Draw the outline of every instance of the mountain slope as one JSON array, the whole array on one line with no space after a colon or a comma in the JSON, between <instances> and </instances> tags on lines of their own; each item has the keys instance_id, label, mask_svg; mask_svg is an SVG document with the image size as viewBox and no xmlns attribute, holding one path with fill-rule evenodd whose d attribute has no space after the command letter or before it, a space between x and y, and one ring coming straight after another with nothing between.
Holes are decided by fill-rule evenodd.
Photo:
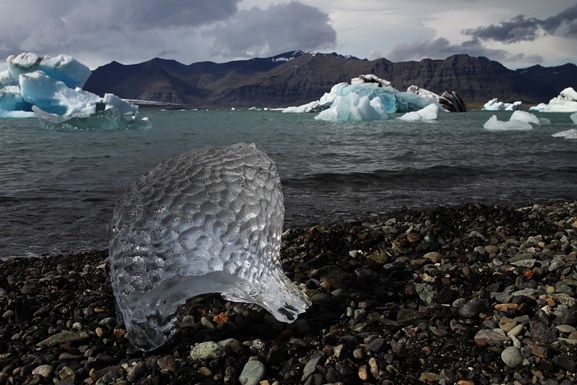
<instances>
[{"instance_id":1,"label":"mountain slope","mask_svg":"<svg viewBox=\"0 0 577 385\"><path fill-rule=\"evenodd\" d=\"M128 65L113 62L95 70L85 85L86 90L99 94L111 92L123 98L170 103L191 107L280 107L303 104L319 98L334 85L340 82L348 82L351 78L370 73L393 82L395 89L404 90L412 84L440 94L444 91L457 91L468 104L479 104L497 96L502 102L520 100L526 103L546 102L567 86L576 86L577 67L571 64L549 68L538 66L516 71L510 70L499 63L483 57L476 58L466 55L455 55L443 60L427 60L394 63L382 58L372 61L334 54L306 53L295 51L268 58L260 58L222 63L202 62L185 65L175 61L156 58L140 64Z\"/></svg>"}]
</instances>

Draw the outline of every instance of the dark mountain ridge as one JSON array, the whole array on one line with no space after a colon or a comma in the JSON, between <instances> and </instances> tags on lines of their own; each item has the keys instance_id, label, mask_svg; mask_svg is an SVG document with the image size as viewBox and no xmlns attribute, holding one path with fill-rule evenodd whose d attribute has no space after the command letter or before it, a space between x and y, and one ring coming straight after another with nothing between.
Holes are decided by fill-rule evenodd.
<instances>
[{"instance_id":1,"label":"dark mountain ridge","mask_svg":"<svg viewBox=\"0 0 577 385\"><path fill-rule=\"evenodd\" d=\"M577 66L570 64L557 67L535 66L514 71L484 57L473 57L464 54L451 56L443 60L424 59L420 61L392 62L386 59L367 60L335 54L309 53L294 51L266 58L232 61L223 63L201 62L186 65L173 60L155 58L143 63L128 65L113 62L95 69L83 89L102 95L107 92L129 99L172 104L186 107L207 108L232 107L283 107L303 104L318 99L334 85L364 74L372 74L392 82L395 89L404 90L412 84L440 94L444 91L456 91L468 104L477 105L482 104L495 97L504 102L521 101L528 104L547 102L565 88L570 86L577 87Z\"/></svg>"}]
</instances>

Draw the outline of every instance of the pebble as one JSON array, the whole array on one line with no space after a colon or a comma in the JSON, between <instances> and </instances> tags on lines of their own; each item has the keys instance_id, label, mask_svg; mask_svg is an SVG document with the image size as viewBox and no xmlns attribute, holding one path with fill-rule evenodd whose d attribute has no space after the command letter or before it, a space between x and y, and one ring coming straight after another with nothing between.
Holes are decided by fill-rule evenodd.
<instances>
[{"instance_id":1,"label":"pebble","mask_svg":"<svg viewBox=\"0 0 577 385\"><path fill-rule=\"evenodd\" d=\"M224 348L217 343L213 341L209 341L207 342L202 342L196 345L191 349L190 356L193 361L203 361L211 359L216 359L224 357L226 353L225 352Z\"/></svg>"},{"instance_id":2,"label":"pebble","mask_svg":"<svg viewBox=\"0 0 577 385\"><path fill-rule=\"evenodd\" d=\"M564 324L562 325L558 325L554 327L558 330L558 331L562 333L569 334L575 332L577 329L573 326Z\"/></svg>"},{"instance_id":3,"label":"pebble","mask_svg":"<svg viewBox=\"0 0 577 385\"><path fill-rule=\"evenodd\" d=\"M244 366L240 375L238 379L241 385L258 385L259 383L264 377L266 369L264 364L258 360L249 360Z\"/></svg>"},{"instance_id":4,"label":"pebble","mask_svg":"<svg viewBox=\"0 0 577 385\"><path fill-rule=\"evenodd\" d=\"M475 334L474 339L475 343L479 346L501 346L506 343L510 342L510 338L503 334L491 329L481 329Z\"/></svg>"},{"instance_id":5,"label":"pebble","mask_svg":"<svg viewBox=\"0 0 577 385\"><path fill-rule=\"evenodd\" d=\"M518 324L512 328L507 332L507 336L512 337L512 336L515 337L519 336L524 329L524 325L520 324Z\"/></svg>"},{"instance_id":6,"label":"pebble","mask_svg":"<svg viewBox=\"0 0 577 385\"><path fill-rule=\"evenodd\" d=\"M63 366L58 373L58 376L61 381L74 383L76 376L76 374L74 370L68 366Z\"/></svg>"},{"instance_id":7,"label":"pebble","mask_svg":"<svg viewBox=\"0 0 577 385\"><path fill-rule=\"evenodd\" d=\"M517 325L517 321L514 319L510 318L506 316L503 316L499 321L499 325L502 330L507 333Z\"/></svg>"},{"instance_id":8,"label":"pebble","mask_svg":"<svg viewBox=\"0 0 577 385\"><path fill-rule=\"evenodd\" d=\"M61 344L66 343L82 340L89 337L85 333L81 333L70 331L65 330L60 332L46 338L38 343L39 346L43 346L50 347Z\"/></svg>"},{"instance_id":9,"label":"pebble","mask_svg":"<svg viewBox=\"0 0 577 385\"><path fill-rule=\"evenodd\" d=\"M524 358L523 357L520 350L516 347L510 346L504 349L501 354L501 358L507 366L512 368L516 368L520 367L523 363Z\"/></svg>"},{"instance_id":10,"label":"pebble","mask_svg":"<svg viewBox=\"0 0 577 385\"><path fill-rule=\"evenodd\" d=\"M114 384L209 383L274 385L300 383L311 385L359 383L453 383L458 385L547 383L562 385L577 383L575 351L577 344L577 230L569 225L577 220L577 202L562 202L523 207L489 206L473 204L414 212L403 210L391 217L377 215L364 223L358 221L286 230L282 240L283 269L313 300L313 305L292 324L280 323L258 306L227 302L217 294L195 297L182 306L181 328L166 345L152 352L142 352L130 345L122 320L116 313L106 262L107 251L29 260L0 261L3 274L0 278L0 334L5 336L0 353L0 385L51 383Z\"/></svg>"},{"instance_id":11,"label":"pebble","mask_svg":"<svg viewBox=\"0 0 577 385\"><path fill-rule=\"evenodd\" d=\"M421 314L417 311L410 309L400 309L397 314L397 322L404 325L409 325L420 319L421 319Z\"/></svg>"},{"instance_id":12,"label":"pebble","mask_svg":"<svg viewBox=\"0 0 577 385\"><path fill-rule=\"evenodd\" d=\"M459 310L459 315L463 318L471 318L478 317L479 313L481 309L480 304L480 300L477 298L473 298L462 306Z\"/></svg>"},{"instance_id":13,"label":"pebble","mask_svg":"<svg viewBox=\"0 0 577 385\"><path fill-rule=\"evenodd\" d=\"M301 376L301 381L304 382L315 372L317 364L318 364L320 360L324 355L322 352L318 351L312 353L311 357L307 362L303 369L302 378Z\"/></svg>"},{"instance_id":14,"label":"pebble","mask_svg":"<svg viewBox=\"0 0 577 385\"><path fill-rule=\"evenodd\" d=\"M53 370L53 366L46 364L38 366L32 370L32 374L34 375L38 375L44 378L50 378L52 374Z\"/></svg>"}]
</instances>

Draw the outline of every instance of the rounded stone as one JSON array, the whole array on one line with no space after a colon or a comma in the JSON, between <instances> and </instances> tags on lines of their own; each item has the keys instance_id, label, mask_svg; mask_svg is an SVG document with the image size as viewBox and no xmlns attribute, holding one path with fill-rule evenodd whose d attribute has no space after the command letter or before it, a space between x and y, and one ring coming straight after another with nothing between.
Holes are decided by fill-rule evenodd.
<instances>
[{"instance_id":1,"label":"rounded stone","mask_svg":"<svg viewBox=\"0 0 577 385\"><path fill-rule=\"evenodd\" d=\"M50 365L45 364L47 365L41 365L33 369L32 372L33 375L38 375L44 378L48 378L52 376L53 367Z\"/></svg>"},{"instance_id":2,"label":"rounded stone","mask_svg":"<svg viewBox=\"0 0 577 385\"><path fill-rule=\"evenodd\" d=\"M211 359L216 359L224 357L225 353L225 349L217 343L212 341L202 342L193 347L190 354L192 360L197 361L201 361Z\"/></svg>"},{"instance_id":3,"label":"rounded stone","mask_svg":"<svg viewBox=\"0 0 577 385\"><path fill-rule=\"evenodd\" d=\"M514 368L520 367L522 364L524 359L521 353L520 349L513 346L509 346L503 350L501 354L501 358L505 364L509 367Z\"/></svg>"},{"instance_id":4,"label":"rounded stone","mask_svg":"<svg viewBox=\"0 0 577 385\"><path fill-rule=\"evenodd\" d=\"M264 378L265 372L265 367L263 363L257 360L249 360L245 365L239 377L239 382L243 385L258 385L260 381Z\"/></svg>"},{"instance_id":5,"label":"rounded stone","mask_svg":"<svg viewBox=\"0 0 577 385\"><path fill-rule=\"evenodd\" d=\"M5 319L13 318L14 316L14 311L12 310L8 310L4 312L2 316Z\"/></svg>"}]
</instances>

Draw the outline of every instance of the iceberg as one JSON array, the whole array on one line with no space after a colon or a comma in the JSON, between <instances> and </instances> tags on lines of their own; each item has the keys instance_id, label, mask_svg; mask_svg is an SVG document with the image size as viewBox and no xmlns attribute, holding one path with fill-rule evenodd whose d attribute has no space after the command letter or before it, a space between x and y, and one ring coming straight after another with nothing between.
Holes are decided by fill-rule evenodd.
<instances>
[{"instance_id":1,"label":"iceberg","mask_svg":"<svg viewBox=\"0 0 577 385\"><path fill-rule=\"evenodd\" d=\"M496 131L517 130L529 130L533 129L532 124L540 124L541 122L539 118L533 114L525 111L514 111L508 121L499 121L496 115L494 115L485 123L483 127L488 130Z\"/></svg>"},{"instance_id":2,"label":"iceberg","mask_svg":"<svg viewBox=\"0 0 577 385\"><path fill-rule=\"evenodd\" d=\"M19 75L39 71L44 73L53 79L63 82L66 86L71 88L82 87L90 76L91 72L89 68L72 57L65 55L60 55L53 57L47 55L41 56L34 53L20 53L22 54L9 56L6 60L9 67L9 73L13 79L18 79Z\"/></svg>"},{"instance_id":3,"label":"iceberg","mask_svg":"<svg viewBox=\"0 0 577 385\"><path fill-rule=\"evenodd\" d=\"M523 110L523 103L520 101L516 101L512 103L499 102L498 98L494 98L485 103L482 109L489 111L497 111L501 110L510 111Z\"/></svg>"},{"instance_id":4,"label":"iceberg","mask_svg":"<svg viewBox=\"0 0 577 385\"><path fill-rule=\"evenodd\" d=\"M8 70L0 72L0 117L28 117L32 114L40 119L43 126L49 128L68 129L99 129L149 127L147 119L137 119L138 110L137 106L112 94L106 94L102 97L81 89L92 72L87 67L73 58L62 54L55 57L37 55L33 53L24 53L7 57ZM86 120L94 117L94 126L91 128L91 122ZM108 123L110 128L104 127L102 123Z\"/></svg>"},{"instance_id":5,"label":"iceberg","mask_svg":"<svg viewBox=\"0 0 577 385\"><path fill-rule=\"evenodd\" d=\"M433 120L437 119L437 116L439 111L439 107L435 104L430 104L420 110L406 113L397 119L407 121L422 121Z\"/></svg>"},{"instance_id":6,"label":"iceberg","mask_svg":"<svg viewBox=\"0 0 577 385\"><path fill-rule=\"evenodd\" d=\"M549 112L577 112L577 93L572 87L568 87L561 91L558 96L550 100L548 104L542 103L529 109L530 111Z\"/></svg>"},{"instance_id":7,"label":"iceberg","mask_svg":"<svg viewBox=\"0 0 577 385\"><path fill-rule=\"evenodd\" d=\"M8 85L0 89L0 112L23 111L31 111L31 104L25 101L22 97L18 86Z\"/></svg>"},{"instance_id":8,"label":"iceberg","mask_svg":"<svg viewBox=\"0 0 577 385\"><path fill-rule=\"evenodd\" d=\"M438 96L428 91L421 94L409 90L402 92L392 87L390 82L379 78L374 75L364 75L352 79L350 83L339 83L333 86L329 93L325 93L318 101L314 101L301 106L287 108L282 111L286 113L321 112L314 118L322 120L373 120L388 119L388 113L416 111L430 104L438 104Z\"/></svg>"},{"instance_id":9,"label":"iceberg","mask_svg":"<svg viewBox=\"0 0 577 385\"><path fill-rule=\"evenodd\" d=\"M226 300L256 304L269 311L277 320L291 323L310 305L310 300L283 272L280 261L280 247L284 210L282 190L275 163L253 144L241 143L229 146L198 149L165 161L144 175L129 188L116 204L110 228L109 255L112 288L132 344L143 350L151 350L162 345L177 331L177 309L192 297L207 293L221 293Z\"/></svg>"},{"instance_id":10,"label":"iceberg","mask_svg":"<svg viewBox=\"0 0 577 385\"><path fill-rule=\"evenodd\" d=\"M339 121L386 120L388 116L384 105L379 97L371 99L368 95L361 96L354 92L341 96L337 96L329 108L320 112L315 118L316 120Z\"/></svg>"},{"instance_id":11,"label":"iceberg","mask_svg":"<svg viewBox=\"0 0 577 385\"><path fill-rule=\"evenodd\" d=\"M553 134L552 133L552 137L561 137L567 139L577 139L577 129L570 129L568 130L563 131Z\"/></svg>"},{"instance_id":12,"label":"iceberg","mask_svg":"<svg viewBox=\"0 0 577 385\"><path fill-rule=\"evenodd\" d=\"M32 105L46 112L59 115L72 116L90 116L96 112L96 105L100 100L99 96L83 90L79 88L74 89L70 88L64 83L50 77L40 70L35 72L19 74L20 93L23 99Z\"/></svg>"}]
</instances>

